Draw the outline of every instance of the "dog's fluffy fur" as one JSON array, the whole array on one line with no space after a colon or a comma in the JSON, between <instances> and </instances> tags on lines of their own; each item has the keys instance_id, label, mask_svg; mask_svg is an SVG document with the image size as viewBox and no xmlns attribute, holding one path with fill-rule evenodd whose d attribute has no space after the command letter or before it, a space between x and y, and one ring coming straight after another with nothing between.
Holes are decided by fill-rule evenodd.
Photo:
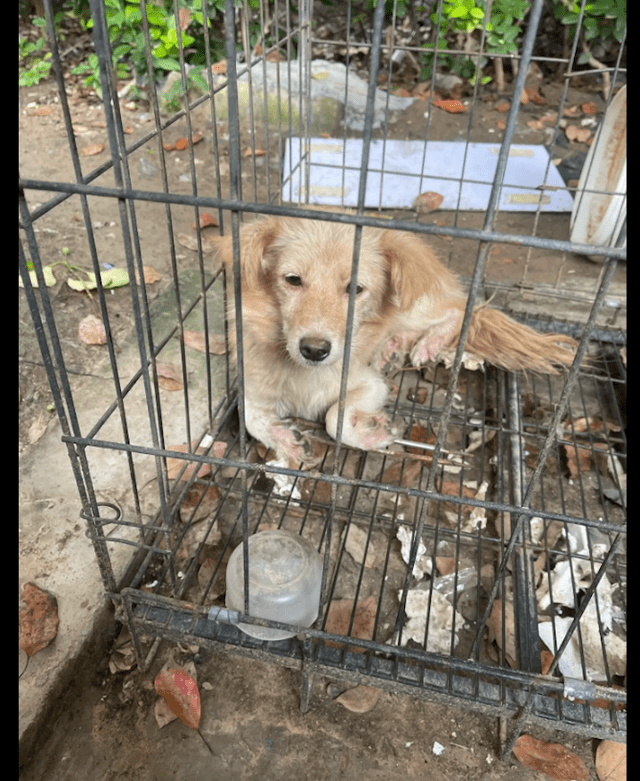
<instances>
[{"instance_id":1,"label":"dog's fluffy fur","mask_svg":"<svg viewBox=\"0 0 640 781\"><path fill-rule=\"evenodd\" d=\"M240 256L241 268L246 424L249 432L292 464L310 461L309 443L296 427L293 418L324 419L328 433L335 439L355 230L352 225L293 218L267 217L244 226L241 231ZM362 234L342 442L361 449L385 448L402 434L381 410L389 394L381 370L392 355L408 356L415 367L435 358L441 349L457 345L466 299L455 275L442 265L423 241L410 233L364 227ZM574 340L555 334L543 335L486 306L477 307L464 349L504 369L556 373L555 365L567 365L573 360ZM220 257L230 270L233 262L233 244L229 236L219 238ZM232 320L236 317L233 300L228 309Z\"/></svg>"}]
</instances>

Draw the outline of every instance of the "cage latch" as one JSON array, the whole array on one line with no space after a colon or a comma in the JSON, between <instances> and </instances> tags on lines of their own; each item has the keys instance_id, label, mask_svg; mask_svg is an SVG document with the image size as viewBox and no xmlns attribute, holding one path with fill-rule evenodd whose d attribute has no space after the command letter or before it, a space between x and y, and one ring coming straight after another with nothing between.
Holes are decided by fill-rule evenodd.
<instances>
[{"instance_id":1,"label":"cage latch","mask_svg":"<svg viewBox=\"0 0 640 781\"><path fill-rule=\"evenodd\" d=\"M563 693L565 698L572 700L579 699L589 701L596 699L596 687L594 683L581 679L563 677L564 688Z\"/></svg>"},{"instance_id":2,"label":"cage latch","mask_svg":"<svg viewBox=\"0 0 640 781\"><path fill-rule=\"evenodd\" d=\"M236 610L232 610L225 608L213 606L209 610L207 616L208 620L217 621L222 623L238 625L239 623L240 613Z\"/></svg>"}]
</instances>

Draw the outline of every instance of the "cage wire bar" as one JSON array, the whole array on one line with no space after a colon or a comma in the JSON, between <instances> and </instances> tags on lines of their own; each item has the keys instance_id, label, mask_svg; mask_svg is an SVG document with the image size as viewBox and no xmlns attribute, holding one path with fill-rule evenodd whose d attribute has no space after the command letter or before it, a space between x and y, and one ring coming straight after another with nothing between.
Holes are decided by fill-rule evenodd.
<instances>
[{"instance_id":1,"label":"cage wire bar","mask_svg":"<svg viewBox=\"0 0 640 781\"><path fill-rule=\"evenodd\" d=\"M385 38L385 25L398 26L397 7L376 2L370 39L356 43L370 53L359 161L342 159L342 177L350 166L359 170L357 205L351 213L309 208L313 113L313 46L346 46L345 105L356 76L351 66L351 2L345 41L314 38L312 2L299 2L295 21L289 4L260 2L257 43L251 43L248 3L224 3L226 75L215 78L207 46L207 93L192 97L180 35L178 42L184 108L165 118L154 81L147 84L154 128L128 145L117 90L103 2L90 0L110 155L108 161L85 174L75 138L49 0L44 1L47 29L75 182L20 179L20 272L87 525L107 595L130 630L141 669L153 658L146 638L181 640L287 666L302 673L301 708L309 710L313 676L323 676L468 708L503 719L503 750L507 753L526 724L550 726L583 735L626 740L626 697L617 655L625 633L626 414L622 395L626 387L625 332L612 326L607 307L618 260L626 258L626 224L611 246L592 246L541 234L541 199L529 235L498 228L500 196L517 127L519 100L510 103L482 227L461 227L457 208L453 226L417 221L415 215L389 218L366 207L366 180L389 171L370 165L374 139L389 140L391 89L387 89L381 130L375 127L379 71L391 78L394 52L421 53L421 47ZM242 221L254 214L286 215L355 225L352 283L356 280L361 232L367 225L478 242L460 340L450 367L434 366L426 399L419 401L419 381L401 372L392 412L435 436L429 444L408 440L394 453L355 453L337 441L332 455L311 472L267 462L245 428L239 237ZM538 328L565 332L581 340L575 360L565 377L525 378L493 370L469 372L462 364L473 308L491 286L486 277L487 258L495 242L536 250L604 256L602 271L589 295L589 311L581 322L531 319ZM78 198L96 285L95 295L106 331L113 400L99 417L80 416L43 271L43 249L35 223L69 198ZM248 537L267 522L309 538L324 558L320 616L312 628L294 627L295 637L270 643L245 633L237 624L292 630L289 625L249 616ZM126 367L116 345L92 217L94 203L116 202L134 326L134 367ZM144 282L145 248L137 220L143 204L163 206L172 283L172 326L161 330ZM196 226L202 211L213 208L235 244L233 280L213 265L201 230L196 232L197 265L189 286L178 256L177 214L192 208ZM193 143L187 146L191 193L172 190L165 140L177 126L192 140L203 109L207 113L212 178L201 174ZM129 494L127 504L100 501L100 473L92 464L98 451L122 455ZM216 327L229 331L222 315L229 285L236 293L238 368L210 356L209 342ZM244 541L245 614L224 607L224 571L232 547ZM531 2L512 94L522 94L533 54L543 1ZM183 388L179 403L170 406L158 382L158 363L176 341ZM156 144L161 189L136 188L131 160L152 141ZM206 343L201 394L189 387L194 361L183 338L198 314ZM347 629L340 633L327 626L329 604L347 597L353 601ZM339 414L343 418L356 284L351 286ZM577 34L567 64L564 90L550 146L558 139L562 110L577 59ZM365 535L364 559L354 564L345 542L353 528ZM366 638L355 630L361 605L367 603L375 618ZM423 154L428 148L438 52L435 48ZM567 462L607 464L588 478L580 468L567 480ZM275 111L266 86L270 55L277 64ZM149 26L141 3L148 68L153 73ZM609 108L622 67L620 57L610 72ZM469 490L463 476L468 462L473 462L477 490ZM28 204L28 192L56 193L42 204ZM145 431L134 424L134 403L145 409ZM300 139L300 162L291 164L292 140ZM479 87L476 79L469 120L470 138ZM152 501L143 494L150 476L158 487ZM186 446L176 450L176 417ZM257 162L264 142L264 186ZM368 550L375 551L376 568L365 567ZM548 298L557 305L566 291L555 289ZM452 564L450 574L436 576L445 560ZM397 548L400 535L408 546L402 559ZM228 152L228 188L221 185ZM416 587L416 567L422 567L421 589ZM282 163L287 146L291 157L288 171ZM124 565L115 551L131 551ZM596 431L587 421L597 419L605 423ZM216 497L207 511L207 491ZM486 37L485 20L477 63Z\"/></svg>"}]
</instances>

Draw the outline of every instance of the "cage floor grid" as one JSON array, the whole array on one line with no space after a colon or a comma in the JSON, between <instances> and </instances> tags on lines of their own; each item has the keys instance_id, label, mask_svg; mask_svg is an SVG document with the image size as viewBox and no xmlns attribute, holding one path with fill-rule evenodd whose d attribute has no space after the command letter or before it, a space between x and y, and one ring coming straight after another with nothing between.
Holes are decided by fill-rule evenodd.
<instances>
[{"instance_id":1,"label":"cage floor grid","mask_svg":"<svg viewBox=\"0 0 640 781\"><path fill-rule=\"evenodd\" d=\"M406 421L406 447L388 454L341 449L335 470L335 447L317 429L318 469L292 475L271 465L262 445L253 442L247 455L250 469L216 465L175 483L169 518L145 528L122 594L141 658L140 636L183 637L320 674L446 700L462 700L477 710L567 726L586 735L621 736L626 729L625 694L621 687L626 671L626 557L622 533L626 500L624 354L615 346L594 349L595 359L580 374L569 409L526 511L520 507L562 385L561 378L511 377L495 371L462 371L432 492L424 491L449 373L442 365L420 371L400 371L390 379L396 393L392 411ZM245 521L247 534L279 528L308 539L324 558L323 589L319 618L310 630L293 627L294 639L274 642L257 640L238 628L239 616L225 609L225 570L230 554L242 541ZM223 441L229 461L241 457L232 415L226 414L210 439L218 454ZM285 625L243 616L242 622L291 629Z\"/></svg>"}]
</instances>

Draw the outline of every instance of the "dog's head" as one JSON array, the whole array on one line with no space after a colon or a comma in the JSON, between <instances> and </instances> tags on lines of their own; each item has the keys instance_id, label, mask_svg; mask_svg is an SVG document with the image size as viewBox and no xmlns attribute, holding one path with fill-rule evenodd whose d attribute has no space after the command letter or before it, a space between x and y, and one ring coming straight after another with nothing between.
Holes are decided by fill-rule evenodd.
<instances>
[{"instance_id":1,"label":"dog's head","mask_svg":"<svg viewBox=\"0 0 640 781\"><path fill-rule=\"evenodd\" d=\"M246 225L241 230L240 257L244 308L248 315L259 310L260 302L277 313L282 339L292 360L301 366L329 366L341 360L344 348L354 252L355 226L302 219L270 217ZM398 311L410 309L416 300L426 295L440 297L450 274L438 262L425 244L413 234L365 227L362 234L354 303L353 340L356 345L364 324L381 323ZM230 236L219 239L222 259L230 268L233 262L233 244Z\"/></svg>"}]
</instances>

